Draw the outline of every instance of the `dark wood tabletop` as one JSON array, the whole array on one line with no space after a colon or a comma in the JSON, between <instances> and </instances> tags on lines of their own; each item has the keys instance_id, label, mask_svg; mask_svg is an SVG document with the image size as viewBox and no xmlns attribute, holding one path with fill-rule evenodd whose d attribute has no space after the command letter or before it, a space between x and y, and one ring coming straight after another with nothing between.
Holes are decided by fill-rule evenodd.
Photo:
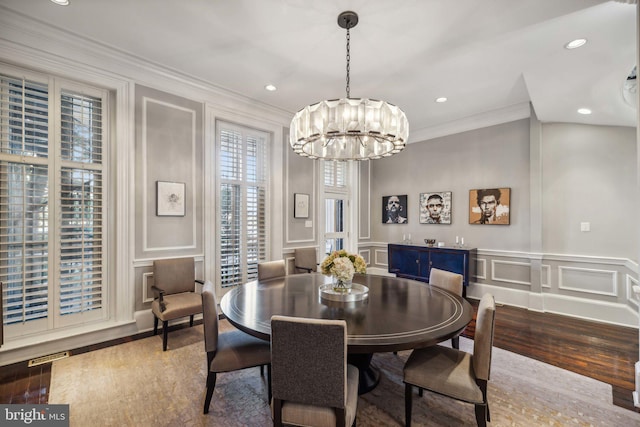
<instances>
[{"instance_id":1,"label":"dark wood tabletop","mask_svg":"<svg viewBox=\"0 0 640 427\"><path fill-rule=\"evenodd\" d=\"M263 281L254 281L238 287L225 294L220 303L221 308L229 322L239 329L265 340L270 340L270 320L273 314L322 319L343 319L347 321L348 353L368 353L397 351L430 346L458 335L472 319L474 311L470 303L458 296L429 284L408 279L374 275L356 275L353 281L369 287L369 296L365 300L346 303L327 300L321 297L320 286L331 283L331 278L318 273L304 273Z\"/></svg>"}]
</instances>

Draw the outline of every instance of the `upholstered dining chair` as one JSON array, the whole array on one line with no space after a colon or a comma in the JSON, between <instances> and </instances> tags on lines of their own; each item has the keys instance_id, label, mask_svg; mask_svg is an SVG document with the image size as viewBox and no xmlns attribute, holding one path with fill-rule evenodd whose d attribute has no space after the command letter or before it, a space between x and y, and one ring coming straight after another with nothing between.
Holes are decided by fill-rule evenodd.
<instances>
[{"instance_id":1,"label":"upholstered dining chair","mask_svg":"<svg viewBox=\"0 0 640 427\"><path fill-rule=\"evenodd\" d=\"M205 350L207 354L208 373L206 383L207 387L203 414L208 414L216 383L217 373L234 371L247 368L268 365L267 374L268 380L267 389L269 402L271 398L271 390L270 345L269 341L259 339L236 329L223 332L219 331L217 304L215 293L215 287L212 282L208 281L204 284L201 297L202 301L204 337Z\"/></svg>"},{"instance_id":2,"label":"upholstered dining chair","mask_svg":"<svg viewBox=\"0 0 640 427\"><path fill-rule=\"evenodd\" d=\"M258 263L258 280L266 280L277 277L282 277L286 275L286 268L284 260L277 260L273 261L270 261Z\"/></svg>"},{"instance_id":3,"label":"upholstered dining chair","mask_svg":"<svg viewBox=\"0 0 640 427\"><path fill-rule=\"evenodd\" d=\"M155 260L153 264L153 272L154 284L151 288L155 295L155 299L152 303L152 312L154 316L154 335L158 334L158 320L162 321L163 339L163 351L167 350L168 332L168 322L180 318L190 316L190 326L193 326L194 315L202 312L202 306L200 294L195 291L195 284L205 282L195 279L195 263L194 258L175 258L171 259Z\"/></svg>"},{"instance_id":4,"label":"upholstered dining chair","mask_svg":"<svg viewBox=\"0 0 640 427\"><path fill-rule=\"evenodd\" d=\"M271 318L271 348L273 408L274 426L290 425L299 426L349 426L355 424L357 405L359 372L355 366L347 364L347 329L345 320L311 319L276 315Z\"/></svg>"},{"instance_id":5,"label":"upholstered dining chair","mask_svg":"<svg viewBox=\"0 0 640 427\"><path fill-rule=\"evenodd\" d=\"M309 273L317 271L317 252L315 247L310 247L308 248L296 248L294 251L294 263L295 273Z\"/></svg>"},{"instance_id":6,"label":"upholstered dining chair","mask_svg":"<svg viewBox=\"0 0 640 427\"><path fill-rule=\"evenodd\" d=\"M487 396L487 388L490 375L495 319L495 304L494 297L490 294L485 294L479 304L476 323L473 354L459 350L438 345L414 350L409 357L404 367L405 399L405 418L407 427L411 425L412 401L413 390L414 386L462 401L474 404L477 426L486 426L486 422L491 420Z\"/></svg>"},{"instance_id":7,"label":"upholstered dining chair","mask_svg":"<svg viewBox=\"0 0 640 427\"><path fill-rule=\"evenodd\" d=\"M459 296L463 296L463 276L459 274L431 267L429 281L430 284L449 291ZM452 338L452 347L459 350L459 337L457 336Z\"/></svg>"}]
</instances>

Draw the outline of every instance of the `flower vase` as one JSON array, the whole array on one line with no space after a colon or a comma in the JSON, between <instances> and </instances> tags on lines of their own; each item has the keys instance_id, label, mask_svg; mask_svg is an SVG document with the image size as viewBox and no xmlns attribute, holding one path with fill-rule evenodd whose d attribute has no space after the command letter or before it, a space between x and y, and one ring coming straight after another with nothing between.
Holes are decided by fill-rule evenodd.
<instances>
[{"instance_id":1,"label":"flower vase","mask_svg":"<svg viewBox=\"0 0 640 427\"><path fill-rule=\"evenodd\" d=\"M335 292L342 293L349 293L352 287L352 280L341 280L337 278L334 277L333 289Z\"/></svg>"}]
</instances>

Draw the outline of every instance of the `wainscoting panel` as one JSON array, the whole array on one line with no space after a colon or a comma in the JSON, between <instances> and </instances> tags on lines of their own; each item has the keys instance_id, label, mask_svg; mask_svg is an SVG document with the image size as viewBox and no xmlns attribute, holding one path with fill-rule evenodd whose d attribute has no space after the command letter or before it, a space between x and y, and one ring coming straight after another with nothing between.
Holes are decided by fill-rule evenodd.
<instances>
[{"instance_id":1,"label":"wainscoting panel","mask_svg":"<svg viewBox=\"0 0 640 427\"><path fill-rule=\"evenodd\" d=\"M598 295L617 296L617 271L598 269L561 266L558 269L558 290L578 292L587 294Z\"/></svg>"},{"instance_id":2,"label":"wainscoting panel","mask_svg":"<svg viewBox=\"0 0 640 427\"><path fill-rule=\"evenodd\" d=\"M378 266L387 267L388 269L388 252L385 248L385 250L379 250L375 249L374 251L375 261L375 265Z\"/></svg>"},{"instance_id":3,"label":"wainscoting panel","mask_svg":"<svg viewBox=\"0 0 640 427\"><path fill-rule=\"evenodd\" d=\"M370 250L368 249L363 249L358 251L358 253L363 257L365 261L367 266L370 266Z\"/></svg>"},{"instance_id":4,"label":"wainscoting panel","mask_svg":"<svg viewBox=\"0 0 640 427\"><path fill-rule=\"evenodd\" d=\"M476 258L475 263L476 261L476 275L473 277L478 280L486 280L487 278L487 264L486 259ZM474 262L473 259L472 262Z\"/></svg>"},{"instance_id":5,"label":"wainscoting panel","mask_svg":"<svg viewBox=\"0 0 640 427\"><path fill-rule=\"evenodd\" d=\"M529 263L510 261L496 260L492 260L491 263L492 270L491 279L494 282L500 282L520 285L531 286L531 271L530 273L531 264Z\"/></svg>"},{"instance_id":6,"label":"wainscoting panel","mask_svg":"<svg viewBox=\"0 0 640 427\"><path fill-rule=\"evenodd\" d=\"M601 322L638 328L640 297L636 297L632 287L638 285L638 264L628 259L617 258L559 254L548 254L489 250L478 249L478 254L475 260L476 272L467 290L467 298L480 299L484 293L491 292L498 303L520 307L534 311L549 312ZM374 254L374 264L367 269L370 274L388 274L387 253L387 244L383 242L367 243L363 242L359 245L360 251L372 250ZM532 269L539 265L541 269L540 274L532 274ZM541 283L532 283L534 278Z\"/></svg>"}]
</instances>

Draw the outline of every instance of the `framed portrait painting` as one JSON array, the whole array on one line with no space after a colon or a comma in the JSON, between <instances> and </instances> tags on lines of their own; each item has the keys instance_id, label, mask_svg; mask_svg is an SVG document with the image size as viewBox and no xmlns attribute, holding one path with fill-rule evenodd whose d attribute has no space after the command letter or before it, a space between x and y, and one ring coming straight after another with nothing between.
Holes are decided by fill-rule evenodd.
<instances>
[{"instance_id":1,"label":"framed portrait painting","mask_svg":"<svg viewBox=\"0 0 640 427\"><path fill-rule=\"evenodd\" d=\"M186 183L174 182L156 181L157 198L156 215L159 216L185 216L185 197Z\"/></svg>"},{"instance_id":2,"label":"framed portrait painting","mask_svg":"<svg viewBox=\"0 0 640 427\"><path fill-rule=\"evenodd\" d=\"M511 193L510 188L491 188L489 189L480 189L470 190L469 195L469 224L498 225L510 225L510 203Z\"/></svg>"},{"instance_id":3,"label":"framed portrait painting","mask_svg":"<svg viewBox=\"0 0 640 427\"><path fill-rule=\"evenodd\" d=\"M421 193L420 196L420 213L419 222L422 224L451 224L452 210L452 191L443 192Z\"/></svg>"},{"instance_id":4,"label":"framed portrait painting","mask_svg":"<svg viewBox=\"0 0 640 427\"><path fill-rule=\"evenodd\" d=\"M403 224L408 222L407 207L407 195L392 195L390 196L383 196L382 201L382 224Z\"/></svg>"}]
</instances>

